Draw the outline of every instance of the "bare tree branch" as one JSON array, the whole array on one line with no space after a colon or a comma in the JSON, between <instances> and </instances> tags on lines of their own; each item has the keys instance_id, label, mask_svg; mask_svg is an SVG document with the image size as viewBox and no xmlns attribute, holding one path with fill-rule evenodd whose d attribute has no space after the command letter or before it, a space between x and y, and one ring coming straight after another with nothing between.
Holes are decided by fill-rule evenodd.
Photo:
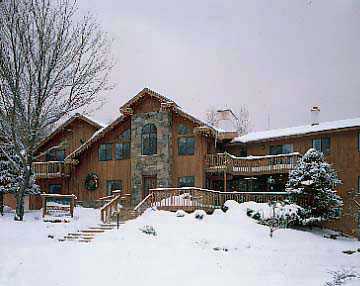
<instances>
[{"instance_id":1,"label":"bare tree branch","mask_svg":"<svg viewBox=\"0 0 360 286\"><path fill-rule=\"evenodd\" d=\"M111 42L91 15L87 15L79 20L76 0L5 0L0 2L0 137L6 138L7 142L12 144L17 155L21 158L22 164L26 168L25 177L30 178L35 149L37 145L43 138L44 134L43 130L47 130L65 116L90 105L101 101L100 93L111 88L109 81L109 75L113 66L113 62L110 56L110 46ZM26 188L30 181L25 179L24 183Z\"/></svg>"}]
</instances>

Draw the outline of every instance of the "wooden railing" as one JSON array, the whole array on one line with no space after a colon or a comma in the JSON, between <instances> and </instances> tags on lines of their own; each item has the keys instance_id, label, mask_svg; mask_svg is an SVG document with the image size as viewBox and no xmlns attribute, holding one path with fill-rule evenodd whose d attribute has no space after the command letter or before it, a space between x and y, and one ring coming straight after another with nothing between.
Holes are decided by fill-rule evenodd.
<instances>
[{"instance_id":1,"label":"wooden railing","mask_svg":"<svg viewBox=\"0 0 360 286\"><path fill-rule=\"evenodd\" d=\"M102 207L100 209L101 216L101 220L103 223L107 223L111 221L112 217L117 213L118 213L123 206L129 206L131 197L129 194L119 195L121 194L117 194L115 195L111 195L112 199Z\"/></svg>"},{"instance_id":2,"label":"wooden railing","mask_svg":"<svg viewBox=\"0 0 360 286\"><path fill-rule=\"evenodd\" d=\"M237 157L225 152L225 153L211 154L205 155L205 167L207 171L212 172L226 172L239 175L246 175L267 174L288 172L288 171L293 169L296 165L301 156L299 153L282 154L278 155L255 156L241 157Z\"/></svg>"},{"instance_id":3,"label":"wooden railing","mask_svg":"<svg viewBox=\"0 0 360 286\"><path fill-rule=\"evenodd\" d=\"M34 173L37 178L48 178L61 177L69 175L70 171L70 165L65 163L61 161L48 161L46 162L35 162L32 164L32 168Z\"/></svg>"},{"instance_id":4,"label":"wooden railing","mask_svg":"<svg viewBox=\"0 0 360 286\"><path fill-rule=\"evenodd\" d=\"M103 223L107 223L110 222L111 219L114 214L119 211L120 206L120 202L121 196L119 195L117 195L109 202L103 206L100 210L101 216L101 220Z\"/></svg>"},{"instance_id":5,"label":"wooden railing","mask_svg":"<svg viewBox=\"0 0 360 286\"><path fill-rule=\"evenodd\" d=\"M283 192L220 192L211 190L192 187L188 187L184 188L164 188L150 189L151 193L135 208L140 213L151 207L156 207L162 210L170 210L172 211L180 209L191 211L198 209L202 209L209 211L220 208L223 206L226 201L233 200L241 203L249 201L253 201L259 203L266 203L272 201L281 201L289 199L289 193ZM305 205L310 202L308 197L299 197L296 203L301 206Z\"/></svg>"},{"instance_id":6,"label":"wooden railing","mask_svg":"<svg viewBox=\"0 0 360 286\"><path fill-rule=\"evenodd\" d=\"M141 214L147 209L153 206L154 204L154 196L152 192L144 198L134 209L134 211L138 213L139 215Z\"/></svg>"}]
</instances>

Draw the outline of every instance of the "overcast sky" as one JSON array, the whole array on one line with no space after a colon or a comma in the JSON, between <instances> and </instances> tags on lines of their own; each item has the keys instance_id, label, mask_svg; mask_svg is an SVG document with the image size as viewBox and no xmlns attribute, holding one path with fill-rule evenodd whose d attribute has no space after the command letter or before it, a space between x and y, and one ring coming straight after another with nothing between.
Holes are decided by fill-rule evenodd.
<instances>
[{"instance_id":1,"label":"overcast sky","mask_svg":"<svg viewBox=\"0 0 360 286\"><path fill-rule=\"evenodd\" d=\"M119 115L119 107L143 88L148 87L174 100L186 111L203 118L207 109L212 106L217 108L228 107L235 108L242 104L248 105L254 130L285 127L306 124L310 121L309 111L312 105L321 105L321 121L360 117L360 1L332 0L291 0L283 1L259 0L237 1L194 0L190 1L158 0L131 1L111 0L78 0L81 9L95 14L103 27L114 39L113 52L117 62L112 78L117 87L106 95L107 103L102 109L93 114L96 119L107 122Z\"/></svg>"}]
</instances>

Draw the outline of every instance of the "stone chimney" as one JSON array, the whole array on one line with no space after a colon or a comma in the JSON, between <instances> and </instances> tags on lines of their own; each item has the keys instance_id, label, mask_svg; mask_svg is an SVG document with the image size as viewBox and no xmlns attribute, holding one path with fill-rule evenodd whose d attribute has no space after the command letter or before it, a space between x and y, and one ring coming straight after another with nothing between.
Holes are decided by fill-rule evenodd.
<instances>
[{"instance_id":1,"label":"stone chimney","mask_svg":"<svg viewBox=\"0 0 360 286\"><path fill-rule=\"evenodd\" d=\"M313 106L311 109L311 124L312 126L319 125L320 108L320 106Z\"/></svg>"}]
</instances>

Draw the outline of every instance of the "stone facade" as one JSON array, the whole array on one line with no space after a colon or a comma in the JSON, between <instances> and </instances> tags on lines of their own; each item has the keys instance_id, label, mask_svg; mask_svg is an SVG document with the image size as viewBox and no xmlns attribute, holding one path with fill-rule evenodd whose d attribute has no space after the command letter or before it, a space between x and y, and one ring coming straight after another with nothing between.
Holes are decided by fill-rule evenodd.
<instances>
[{"instance_id":1,"label":"stone facade","mask_svg":"<svg viewBox=\"0 0 360 286\"><path fill-rule=\"evenodd\" d=\"M135 205L139 203L143 198L143 176L156 176L157 180L157 187L170 187L172 184L171 180L172 176L171 172L172 168L172 116L171 112L165 111L160 111L158 112L154 112L134 114L131 119L131 173L132 181L132 204ZM141 139L142 129L145 125L152 123L157 127L157 154L151 155L142 155L142 141Z\"/></svg>"}]
</instances>

